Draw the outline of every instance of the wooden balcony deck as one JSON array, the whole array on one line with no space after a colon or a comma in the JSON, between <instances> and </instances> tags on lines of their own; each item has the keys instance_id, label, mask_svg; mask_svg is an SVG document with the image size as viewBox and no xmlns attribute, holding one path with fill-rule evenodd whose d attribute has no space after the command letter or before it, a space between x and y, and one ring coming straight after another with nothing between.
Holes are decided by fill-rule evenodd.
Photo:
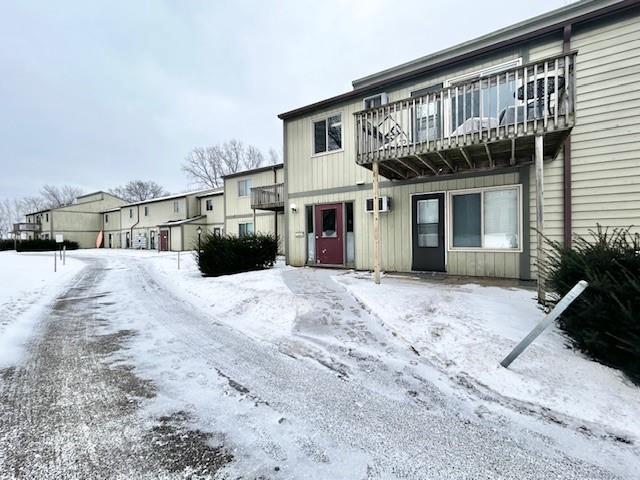
<instances>
[{"instance_id":1,"label":"wooden balcony deck","mask_svg":"<svg viewBox=\"0 0 640 480\"><path fill-rule=\"evenodd\" d=\"M13 224L13 233L28 232L41 232L41 223L31 223L23 222L21 223L17 223Z\"/></svg>"},{"instance_id":2,"label":"wooden balcony deck","mask_svg":"<svg viewBox=\"0 0 640 480\"><path fill-rule=\"evenodd\" d=\"M356 135L356 163L371 169L373 161L378 161L380 174L390 179L402 179L455 173L466 170L487 169L532 162L535 153L534 140L536 136L543 136L544 158L555 158L574 124L575 92L575 70L576 52L571 52L488 75L445 86L440 90L355 113Z\"/></svg>"},{"instance_id":3,"label":"wooden balcony deck","mask_svg":"<svg viewBox=\"0 0 640 480\"><path fill-rule=\"evenodd\" d=\"M251 208L255 210L284 211L284 184L282 183L255 187L251 188Z\"/></svg>"}]
</instances>

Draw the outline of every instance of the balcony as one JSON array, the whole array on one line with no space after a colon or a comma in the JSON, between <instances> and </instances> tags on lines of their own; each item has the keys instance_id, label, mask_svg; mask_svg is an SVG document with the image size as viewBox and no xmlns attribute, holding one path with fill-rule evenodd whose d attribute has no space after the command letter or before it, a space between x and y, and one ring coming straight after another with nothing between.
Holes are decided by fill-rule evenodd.
<instances>
[{"instance_id":1,"label":"balcony","mask_svg":"<svg viewBox=\"0 0 640 480\"><path fill-rule=\"evenodd\" d=\"M14 223L13 226L13 232L15 233L28 232L32 232L37 233L41 232L41 223Z\"/></svg>"},{"instance_id":2,"label":"balcony","mask_svg":"<svg viewBox=\"0 0 640 480\"><path fill-rule=\"evenodd\" d=\"M282 183L251 188L251 208L254 209L274 211L284 211L284 184Z\"/></svg>"},{"instance_id":3,"label":"balcony","mask_svg":"<svg viewBox=\"0 0 640 480\"><path fill-rule=\"evenodd\" d=\"M380 174L389 179L401 179L457 173L467 170L489 169L531 162L534 156L534 138L543 135L544 158L555 158L574 124L575 92L575 68L576 53L571 52L514 68L449 85L439 90L355 113L356 136L355 140L356 163L371 169L374 161L378 161Z\"/></svg>"}]
</instances>

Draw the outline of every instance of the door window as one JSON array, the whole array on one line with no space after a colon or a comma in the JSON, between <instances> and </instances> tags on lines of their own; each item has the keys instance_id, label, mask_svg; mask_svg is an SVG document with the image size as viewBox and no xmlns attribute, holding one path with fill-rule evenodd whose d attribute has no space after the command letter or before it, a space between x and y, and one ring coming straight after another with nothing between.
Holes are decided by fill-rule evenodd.
<instances>
[{"instance_id":1,"label":"door window","mask_svg":"<svg viewBox=\"0 0 640 480\"><path fill-rule=\"evenodd\" d=\"M439 199L428 199L426 200L419 200L417 203L417 217L418 239L418 247L439 247L439 241L438 229L439 221Z\"/></svg>"},{"instance_id":2,"label":"door window","mask_svg":"<svg viewBox=\"0 0 640 480\"><path fill-rule=\"evenodd\" d=\"M337 237L336 218L336 208L322 210L322 238L330 238Z\"/></svg>"}]
</instances>

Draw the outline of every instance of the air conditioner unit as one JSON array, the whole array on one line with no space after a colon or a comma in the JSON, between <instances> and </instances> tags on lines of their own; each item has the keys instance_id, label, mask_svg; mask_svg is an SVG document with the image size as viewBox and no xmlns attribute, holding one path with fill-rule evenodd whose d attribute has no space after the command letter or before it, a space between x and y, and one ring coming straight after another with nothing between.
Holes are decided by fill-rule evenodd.
<instances>
[{"instance_id":1,"label":"air conditioner unit","mask_svg":"<svg viewBox=\"0 0 640 480\"><path fill-rule=\"evenodd\" d=\"M379 212L387 212L391 210L392 205L392 201L391 197L385 196L379 198ZM366 212L373 213L373 198L366 198Z\"/></svg>"}]
</instances>

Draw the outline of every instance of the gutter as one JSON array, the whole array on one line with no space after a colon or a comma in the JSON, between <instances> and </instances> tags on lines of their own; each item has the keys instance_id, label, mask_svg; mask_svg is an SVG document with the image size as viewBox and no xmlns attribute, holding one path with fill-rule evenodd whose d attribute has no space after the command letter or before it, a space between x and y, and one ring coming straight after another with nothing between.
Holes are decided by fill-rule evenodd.
<instances>
[{"instance_id":1,"label":"gutter","mask_svg":"<svg viewBox=\"0 0 640 480\"><path fill-rule=\"evenodd\" d=\"M140 218L139 211L140 205L137 205L137 219L136 223L131 226L130 229L130 243L129 248L132 248L133 240L133 229L139 224Z\"/></svg>"}]
</instances>

